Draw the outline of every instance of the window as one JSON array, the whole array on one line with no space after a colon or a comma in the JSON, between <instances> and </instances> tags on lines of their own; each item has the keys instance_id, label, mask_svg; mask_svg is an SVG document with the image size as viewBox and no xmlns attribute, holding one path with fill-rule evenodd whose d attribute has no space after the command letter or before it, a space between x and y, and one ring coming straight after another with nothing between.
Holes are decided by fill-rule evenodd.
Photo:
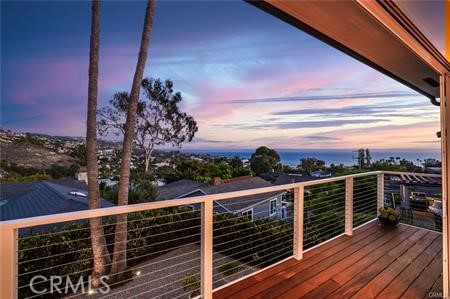
<instances>
[{"instance_id":1,"label":"window","mask_svg":"<svg viewBox=\"0 0 450 299\"><path fill-rule=\"evenodd\" d=\"M277 210L277 199L274 199L270 201L270 214L271 216L275 214L276 214Z\"/></svg>"},{"instance_id":2,"label":"window","mask_svg":"<svg viewBox=\"0 0 450 299\"><path fill-rule=\"evenodd\" d=\"M240 214L242 214L242 216L247 216L249 220L253 220L253 209L251 209L249 210L244 211Z\"/></svg>"}]
</instances>

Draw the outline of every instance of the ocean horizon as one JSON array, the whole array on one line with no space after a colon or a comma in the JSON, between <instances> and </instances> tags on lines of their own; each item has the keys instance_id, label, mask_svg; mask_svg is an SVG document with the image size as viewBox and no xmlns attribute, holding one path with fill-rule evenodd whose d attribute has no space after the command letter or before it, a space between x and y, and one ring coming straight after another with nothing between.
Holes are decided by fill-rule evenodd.
<instances>
[{"instance_id":1,"label":"ocean horizon","mask_svg":"<svg viewBox=\"0 0 450 299\"><path fill-rule=\"evenodd\" d=\"M350 150L277 150L280 156L282 164L293 166L297 166L299 163L301 158L313 157L325 161L327 167L333 163L337 165L342 164L347 166L351 166L357 164L357 152ZM431 158L441 160L441 154L440 150L435 149L431 150L371 150L372 161L399 157L420 165L424 159ZM182 149L182 153L206 154L217 157L224 157L231 158L238 155L241 159L249 159L254 150L224 150L192 149Z\"/></svg>"}]
</instances>

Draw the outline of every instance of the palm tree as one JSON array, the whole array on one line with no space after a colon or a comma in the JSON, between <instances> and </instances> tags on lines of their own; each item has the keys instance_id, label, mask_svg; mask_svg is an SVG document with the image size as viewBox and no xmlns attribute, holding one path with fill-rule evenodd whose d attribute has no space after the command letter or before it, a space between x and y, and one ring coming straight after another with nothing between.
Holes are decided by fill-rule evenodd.
<instances>
[{"instance_id":1,"label":"palm tree","mask_svg":"<svg viewBox=\"0 0 450 299\"><path fill-rule=\"evenodd\" d=\"M92 0L92 17L90 41L88 94L87 128L86 135L86 154L88 185L88 193L89 209L93 209L100 208L100 199L98 181L97 146L97 131L96 126L98 83L99 48L100 14L100 0ZM93 271L92 276L94 289L99 286L99 278L106 273L108 265L110 261L103 230L101 218L93 218L89 220L91 233L93 256Z\"/></svg>"},{"instance_id":2,"label":"palm tree","mask_svg":"<svg viewBox=\"0 0 450 299\"><path fill-rule=\"evenodd\" d=\"M123 146L121 156L122 160L120 168L120 177L118 191L118 205L128 205L128 199L130 171L132 151L135 134L135 129L138 101L140 93L140 89L147 57L149 43L151 35L153 21L153 17L156 0L148 0L146 9L144 25L142 34L139 54L129 99L129 103L126 122L125 124ZM116 275L117 280L123 275L127 265L127 214L122 214L117 216L115 230L115 241L111 274Z\"/></svg>"}]
</instances>

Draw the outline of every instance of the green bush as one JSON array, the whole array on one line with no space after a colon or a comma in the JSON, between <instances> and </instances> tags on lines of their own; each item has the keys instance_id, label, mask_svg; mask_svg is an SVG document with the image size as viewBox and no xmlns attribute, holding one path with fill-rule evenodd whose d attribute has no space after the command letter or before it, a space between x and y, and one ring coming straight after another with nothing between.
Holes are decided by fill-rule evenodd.
<instances>
[{"instance_id":1,"label":"green bush","mask_svg":"<svg viewBox=\"0 0 450 299\"><path fill-rule=\"evenodd\" d=\"M229 276L239 272L241 269L240 265L242 264L237 261L234 261L227 263L219 267L218 270L221 273L225 276Z\"/></svg>"}]
</instances>

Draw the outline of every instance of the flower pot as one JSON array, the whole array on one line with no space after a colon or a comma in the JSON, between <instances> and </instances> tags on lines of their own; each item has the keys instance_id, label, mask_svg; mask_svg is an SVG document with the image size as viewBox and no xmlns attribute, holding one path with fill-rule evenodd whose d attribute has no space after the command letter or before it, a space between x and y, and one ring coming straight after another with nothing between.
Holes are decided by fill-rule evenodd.
<instances>
[{"instance_id":1,"label":"flower pot","mask_svg":"<svg viewBox=\"0 0 450 299\"><path fill-rule=\"evenodd\" d=\"M386 226L393 227L395 227L399 222L399 218L398 218L393 221L387 218L383 217L381 216L382 215L378 216L378 218L380 222L381 223Z\"/></svg>"}]
</instances>

